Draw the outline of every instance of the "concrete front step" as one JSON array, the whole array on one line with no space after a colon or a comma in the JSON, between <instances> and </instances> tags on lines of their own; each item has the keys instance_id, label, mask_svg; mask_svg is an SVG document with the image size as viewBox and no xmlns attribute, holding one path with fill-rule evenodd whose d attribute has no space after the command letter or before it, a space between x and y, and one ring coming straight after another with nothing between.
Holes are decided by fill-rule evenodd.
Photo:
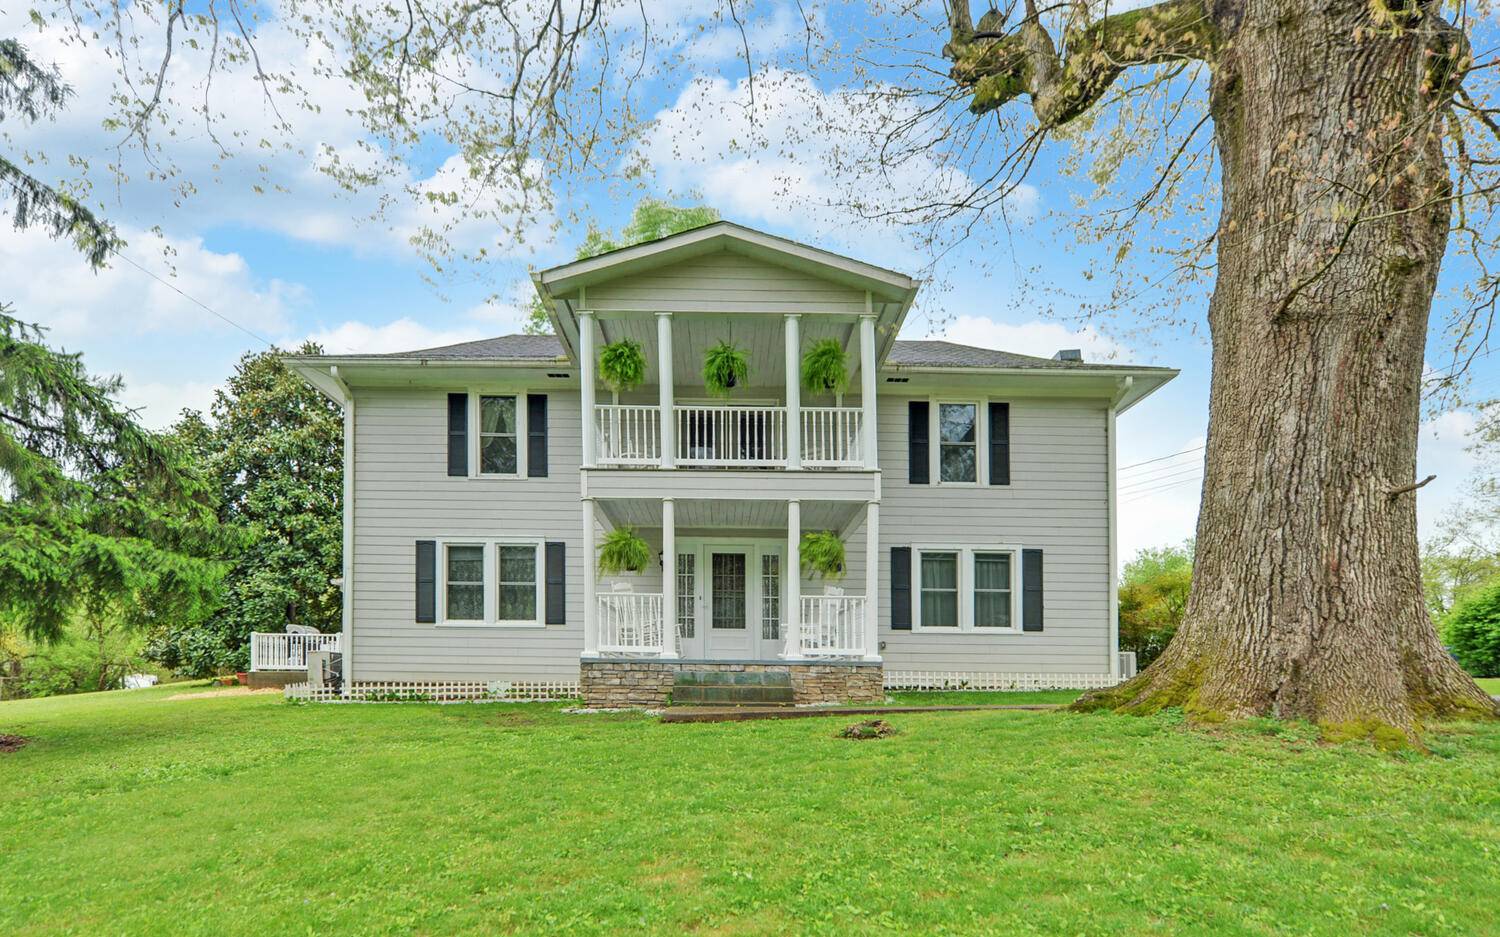
<instances>
[{"instance_id":1,"label":"concrete front step","mask_svg":"<svg viewBox=\"0 0 1500 937\"><path fill-rule=\"evenodd\" d=\"M786 671L751 670L743 671L707 670L689 670L678 671L674 676L674 686L705 685L719 685L791 687L791 674Z\"/></svg>"},{"instance_id":2,"label":"concrete front step","mask_svg":"<svg viewBox=\"0 0 1500 937\"><path fill-rule=\"evenodd\" d=\"M671 700L673 705L706 706L786 706L794 703L794 693L789 673L784 671L730 671L685 670L675 673Z\"/></svg>"}]
</instances>

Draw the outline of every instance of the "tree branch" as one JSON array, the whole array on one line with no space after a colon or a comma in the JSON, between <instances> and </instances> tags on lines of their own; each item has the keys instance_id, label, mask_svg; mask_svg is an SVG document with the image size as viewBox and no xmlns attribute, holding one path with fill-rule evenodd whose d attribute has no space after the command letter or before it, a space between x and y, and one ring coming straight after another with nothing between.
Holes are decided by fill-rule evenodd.
<instances>
[{"instance_id":1,"label":"tree branch","mask_svg":"<svg viewBox=\"0 0 1500 937\"><path fill-rule=\"evenodd\" d=\"M1208 60L1215 54L1217 39L1202 0L1170 0L1064 29L1063 53L1059 53L1033 0L1027 0L1024 18L1011 30L1005 31L1006 15L993 10L981 17L976 29L970 28L966 0L954 0L950 13L951 39L943 52L953 63L950 75L957 84L971 93L970 111L979 115L994 110L1027 93L1043 129L1061 126L1076 118L1101 98L1118 75L1129 67L1182 60Z\"/></svg>"}]
</instances>

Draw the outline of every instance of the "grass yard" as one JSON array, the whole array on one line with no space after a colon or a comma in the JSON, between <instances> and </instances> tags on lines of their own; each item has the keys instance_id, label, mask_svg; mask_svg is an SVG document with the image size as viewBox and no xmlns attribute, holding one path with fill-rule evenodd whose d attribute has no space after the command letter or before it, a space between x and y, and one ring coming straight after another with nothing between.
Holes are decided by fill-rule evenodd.
<instances>
[{"instance_id":1,"label":"grass yard","mask_svg":"<svg viewBox=\"0 0 1500 937\"><path fill-rule=\"evenodd\" d=\"M1500 725L1447 727L1430 734L1434 755L1389 756L1362 745L1321 747L1307 729L1260 724L1210 733L1185 730L1171 713L1149 718L1019 711L892 715L899 736L858 743L832 737L850 718L669 726L640 715L569 716L553 705L290 705L265 694L168 701L179 687L0 704L0 730L33 740L0 760L0 935L605 933L1287 934L1495 934L1500 904Z\"/></svg>"},{"instance_id":2,"label":"grass yard","mask_svg":"<svg viewBox=\"0 0 1500 937\"><path fill-rule=\"evenodd\" d=\"M1492 695L1500 695L1500 678L1481 678L1476 681L1484 690Z\"/></svg>"}]
</instances>

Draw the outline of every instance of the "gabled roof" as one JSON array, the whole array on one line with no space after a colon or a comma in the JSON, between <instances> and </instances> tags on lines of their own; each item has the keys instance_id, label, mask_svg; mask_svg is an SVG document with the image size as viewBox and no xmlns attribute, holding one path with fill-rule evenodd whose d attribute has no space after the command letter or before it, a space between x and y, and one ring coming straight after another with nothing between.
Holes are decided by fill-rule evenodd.
<instances>
[{"instance_id":1,"label":"gabled roof","mask_svg":"<svg viewBox=\"0 0 1500 937\"><path fill-rule=\"evenodd\" d=\"M451 360L544 361L549 362L564 359L564 349L554 335L536 335L512 334L426 349L373 355L361 355L356 357L373 358Z\"/></svg>"},{"instance_id":2,"label":"gabled roof","mask_svg":"<svg viewBox=\"0 0 1500 937\"><path fill-rule=\"evenodd\" d=\"M885 365L896 368L955 368L985 370L1104 371L1113 370L1170 372L1168 368L1055 360L939 340L896 340ZM318 360L374 360L487 361L527 363L552 363L566 360L562 344L554 335L512 334L433 348L392 353L318 356Z\"/></svg>"},{"instance_id":3,"label":"gabled roof","mask_svg":"<svg viewBox=\"0 0 1500 937\"><path fill-rule=\"evenodd\" d=\"M1072 361L1038 357L938 340L896 340L885 364L897 368L968 368L994 370L1039 369L1043 370L1092 371L1125 370L1130 371L1172 371L1173 369L1131 365Z\"/></svg>"}]
</instances>

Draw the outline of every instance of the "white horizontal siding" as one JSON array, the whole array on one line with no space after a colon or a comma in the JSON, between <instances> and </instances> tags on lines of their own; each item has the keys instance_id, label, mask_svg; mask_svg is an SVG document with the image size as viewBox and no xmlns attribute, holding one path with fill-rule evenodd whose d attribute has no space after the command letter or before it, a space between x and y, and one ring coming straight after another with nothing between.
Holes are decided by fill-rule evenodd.
<instances>
[{"instance_id":1,"label":"white horizontal siding","mask_svg":"<svg viewBox=\"0 0 1500 937\"><path fill-rule=\"evenodd\" d=\"M541 479L453 479L446 475L446 389L356 389L355 528L355 614L352 667L359 681L412 680L577 679L582 637L582 558L578 471L581 453L580 404L578 392L549 389L549 476ZM534 538L567 543L567 624L527 629L453 627L415 622L415 541L468 536Z\"/></svg>"}]
</instances>

